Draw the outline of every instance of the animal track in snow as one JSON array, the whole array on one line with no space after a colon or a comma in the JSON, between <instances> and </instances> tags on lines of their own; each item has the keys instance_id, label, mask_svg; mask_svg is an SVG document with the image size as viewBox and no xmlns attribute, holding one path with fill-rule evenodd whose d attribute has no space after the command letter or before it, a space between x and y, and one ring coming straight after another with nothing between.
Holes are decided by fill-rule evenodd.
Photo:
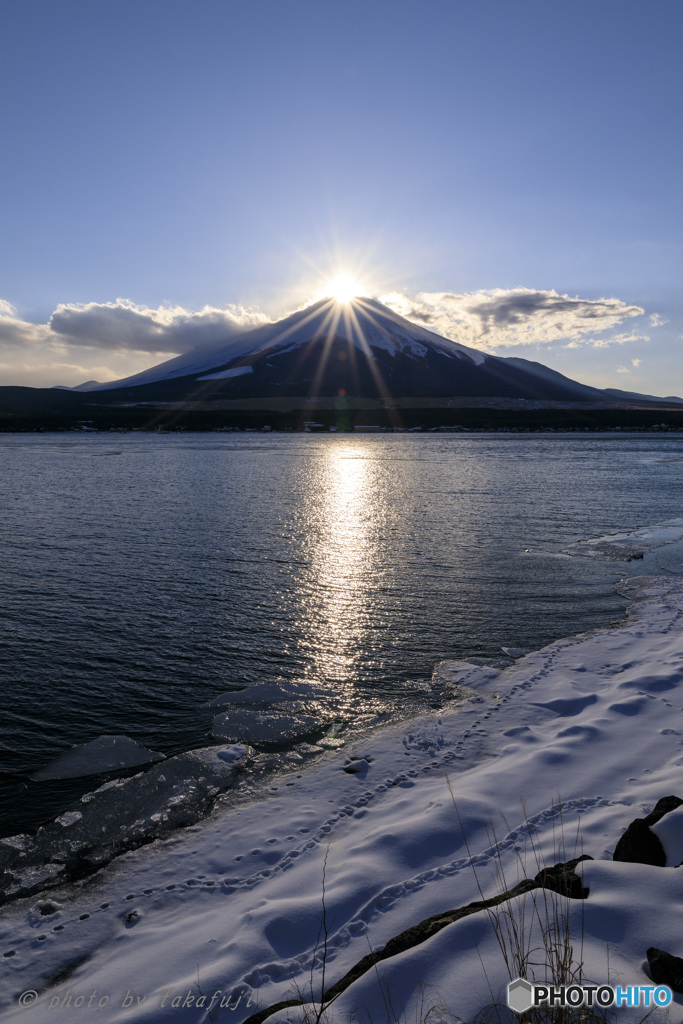
<instances>
[{"instance_id":1,"label":"animal track in snow","mask_svg":"<svg viewBox=\"0 0 683 1024\"><path fill-rule=\"evenodd\" d=\"M375 894L355 915L348 923L327 938L327 967L333 964L338 953L347 947L353 939L368 932L373 922L381 915L385 914L401 900L422 889L430 883L444 878L457 876L460 872L481 868L508 851L517 852L520 844L538 832L542 826L558 818L564 823L571 813L582 814L589 808L614 806L615 802L600 797L575 799L559 805L551 805L508 832L503 838L472 857L468 855L429 869L399 883L393 883ZM244 985L254 989L285 976L294 980L298 977L308 977L315 965L315 955L306 957L297 957L256 967L241 979L233 991Z\"/></svg>"}]
</instances>

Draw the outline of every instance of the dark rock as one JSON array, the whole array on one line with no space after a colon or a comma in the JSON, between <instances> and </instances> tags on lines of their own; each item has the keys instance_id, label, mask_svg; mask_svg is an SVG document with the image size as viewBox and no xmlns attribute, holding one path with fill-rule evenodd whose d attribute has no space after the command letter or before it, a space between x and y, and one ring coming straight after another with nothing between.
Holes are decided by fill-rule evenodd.
<instances>
[{"instance_id":1,"label":"dark rock","mask_svg":"<svg viewBox=\"0 0 683 1024\"><path fill-rule=\"evenodd\" d=\"M613 856L614 861L648 864L652 866L666 866L666 854L658 837L650 830L650 826L655 824L666 814L683 804L683 800L675 796L669 796L659 799L653 811L644 818L635 819L629 826L617 843Z\"/></svg>"},{"instance_id":2,"label":"dark rock","mask_svg":"<svg viewBox=\"0 0 683 1024\"><path fill-rule=\"evenodd\" d=\"M655 983L665 985L678 992L683 992L683 959L655 947L649 947L646 953L652 979Z\"/></svg>"},{"instance_id":3,"label":"dark rock","mask_svg":"<svg viewBox=\"0 0 683 1024\"><path fill-rule=\"evenodd\" d=\"M648 826L655 824L666 814L676 809L683 804L683 799L672 795L666 797L660 798L657 802L653 810L644 820Z\"/></svg>"},{"instance_id":4,"label":"dark rock","mask_svg":"<svg viewBox=\"0 0 683 1024\"><path fill-rule=\"evenodd\" d=\"M660 841L656 835L651 832L645 820L641 818L633 821L617 843L612 860L617 861L645 864L655 866L666 866L666 856Z\"/></svg>"},{"instance_id":5,"label":"dark rock","mask_svg":"<svg viewBox=\"0 0 683 1024\"><path fill-rule=\"evenodd\" d=\"M566 862L556 864L551 867L542 869L535 877L534 881L543 887L574 899L586 899L589 894L588 888L582 886L581 880L575 871L577 864L583 861L594 859L587 854Z\"/></svg>"}]
</instances>

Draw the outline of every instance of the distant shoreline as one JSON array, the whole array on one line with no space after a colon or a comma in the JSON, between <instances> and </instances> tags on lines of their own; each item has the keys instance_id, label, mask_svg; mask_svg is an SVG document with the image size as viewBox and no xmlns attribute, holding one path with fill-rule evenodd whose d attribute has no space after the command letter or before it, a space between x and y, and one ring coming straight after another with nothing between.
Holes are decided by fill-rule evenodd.
<instances>
[{"instance_id":1,"label":"distant shoreline","mask_svg":"<svg viewBox=\"0 0 683 1024\"><path fill-rule=\"evenodd\" d=\"M0 433L73 432L211 432L271 430L277 432L335 431L341 433L355 433L357 428L370 427L387 432L415 431L419 432L568 433L683 434L683 409L675 408L531 408L408 406L385 408L378 404L339 408L328 405L293 406L284 399L280 408L254 406L246 401L231 403L216 403L220 408L205 406L141 404L126 406L83 406L32 411L18 407L10 411L0 411Z\"/></svg>"}]
</instances>

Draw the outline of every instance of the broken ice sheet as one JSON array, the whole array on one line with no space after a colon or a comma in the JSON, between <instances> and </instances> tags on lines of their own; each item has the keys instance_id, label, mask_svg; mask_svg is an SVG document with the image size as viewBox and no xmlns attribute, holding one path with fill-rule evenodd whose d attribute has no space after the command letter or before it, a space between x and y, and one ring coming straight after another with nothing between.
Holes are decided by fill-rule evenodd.
<instances>
[{"instance_id":1,"label":"broken ice sheet","mask_svg":"<svg viewBox=\"0 0 683 1024\"><path fill-rule=\"evenodd\" d=\"M0 843L0 903L13 897L33 893L48 883L57 884L89 873L119 854L198 820L208 812L218 794L232 787L237 779L241 762L251 753L246 746L236 747L214 746L195 750L171 757L145 771L126 779L116 780L83 797L76 807L71 808L54 821L39 828L34 836L10 837Z\"/></svg>"},{"instance_id":2,"label":"broken ice sheet","mask_svg":"<svg viewBox=\"0 0 683 1024\"><path fill-rule=\"evenodd\" d=\"M164 759L164 754L145 748L127 735L103 735L87 743L74 746L31 775L32 780L37 781L76 778L145 764Z\"/></svg>"},{"instance_id":3,"label":"broken ice sheet","mask_svg":"<svg viewBox=\"0 0 683 1024\"><path fill-rule=\"evenodd\" d=\"M627 561L643 558L645 554L660 547L680 541L683 537L683 518L676 518L658 523L596 538L578 541L563 550L569 555Z\"/></svg>"},{"instance_id":4,"label":"broken ice sheet","mask_svg":"<svg viewBox=\"0 0 683 1024\"><path fill-rule=\"evenodd\" d=\"M277 712L236 709L216 715L211 726L211 733L214 738L234 743L239 741L261 745L283 745L305 739L321 731L323 723L311 716Z\"/></svg>"},{"instance_id":5,"label":"broken ice sheet","mask_svg":"<svg viewBox=\"0 0 683 1024\"><path fill-rule=\"evenodd\" d=\"M305 700L309 701L332 696L328 689L310 683L281 680L270 683L261 683L241 689L227 691L216 696L209 702L209 706L222 706L228 704L263 702L273 703L287 701Z\"/></svg>"}]
</instances>

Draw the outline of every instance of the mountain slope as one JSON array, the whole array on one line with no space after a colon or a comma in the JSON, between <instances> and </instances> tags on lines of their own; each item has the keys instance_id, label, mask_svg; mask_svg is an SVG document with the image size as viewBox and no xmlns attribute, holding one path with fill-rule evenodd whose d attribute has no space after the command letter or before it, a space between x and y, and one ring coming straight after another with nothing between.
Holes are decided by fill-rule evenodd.
<instances>
[{"instance_id":1,"label":"mountain slope","mask_svg":"<svg viewBox=\"0 0 683 1024\"><path fill-rule=\"evenodd\" d=\"M343 395L382 399L413 397L437 398L464 397L540 400L559 402L615 402L601 390L582 385L535 362L491 356L444 338L402 317L373 299L356 299L344 306L326 298L275 323L245 330L222 344L195 350L125 379L81 389L104 401L201 401L282 397L329 397Z\"/></svg>"}]
</instances>

